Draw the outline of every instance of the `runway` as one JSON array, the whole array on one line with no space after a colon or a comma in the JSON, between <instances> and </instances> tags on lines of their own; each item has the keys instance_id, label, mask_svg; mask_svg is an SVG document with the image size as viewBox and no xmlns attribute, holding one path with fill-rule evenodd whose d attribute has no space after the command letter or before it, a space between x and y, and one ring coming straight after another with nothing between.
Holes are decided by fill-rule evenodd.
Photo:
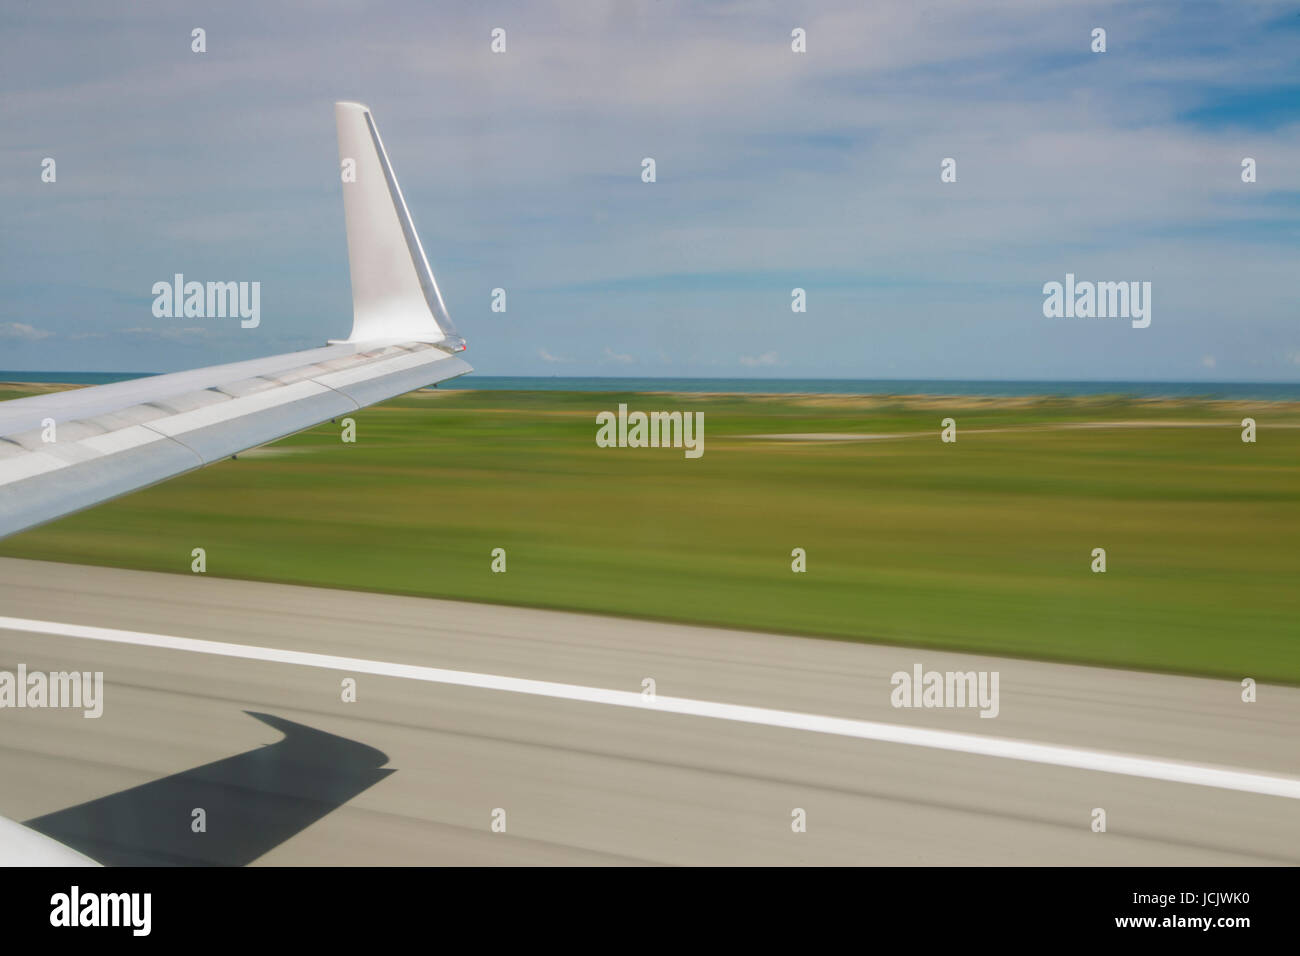
<instances>
[{"instance_id":1,"label":"runway","mask_svg":"<svg viewBox=\"0 0 1300 956\"><path fill-rule=\"evenodd\" d=\"M89 720L73 709L0 709L0 816L26 822L105 862L403 865L484 864L1300 864L1300 799L1260 792L1254 780L1300 781L1300 689L1260 685L1256 703L1243 703L1239 683L445 601L0 559L0 616L30 623L0 629L0 671L103 671L103 717ZM918 665L929 671L998 671L1001 700L993 720L973 708L894 708L890 676ZM1077 751L1086 765L1116 766L1115 755L1139 758L1130 774L1061 764ZM76 632L85 626L162 641L155 647ZM988 755L989 741L1048 756L1040 761ZM1159 778L1170 762L1214 786ZM356 702L344 701L343 679L356 680ZM204 810L206 833L191 828L195 809ZM806 833L791 829L796 807L806 818ZM1105 810L1106 832L1092 829L1097 808Z\"/></svg>"}]
</instances>

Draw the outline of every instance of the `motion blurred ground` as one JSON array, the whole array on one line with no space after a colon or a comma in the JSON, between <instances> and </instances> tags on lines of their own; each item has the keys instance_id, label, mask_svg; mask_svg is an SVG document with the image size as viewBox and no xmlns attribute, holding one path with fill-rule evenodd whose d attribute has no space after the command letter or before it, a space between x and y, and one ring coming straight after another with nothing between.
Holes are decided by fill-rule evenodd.
<instances>
[{"instance_id":1,"label":"motion blurred ground","mask_svg":"<svg viewBox=\"0 0 1300 956\"><path fill-rule=\"evenodd\" d=\"M422 391L356 414L357 443L343 444L338 425L328 425L0 542L0 555L190 573L191 549L205 547L210 575L569 609L882 642L1300 684L1300 404L1103 398L1010 398L477 391ZM597 448L595 414L621 402L640 410L704 411L705 454L689 461L680 449ZM1249 415L1259 422L1258 442L1242 443L1240 421ZM956 419L958 442L940 443L940 419ZM807 574L791 573L791 550L807 551ZM1106 548L1108 572L1091 573L1092 551ZM507 573L489 570L494 548L507 550ZM7 386L0 397L20 397L45 387Z\"/></svg>"}]
</instances>

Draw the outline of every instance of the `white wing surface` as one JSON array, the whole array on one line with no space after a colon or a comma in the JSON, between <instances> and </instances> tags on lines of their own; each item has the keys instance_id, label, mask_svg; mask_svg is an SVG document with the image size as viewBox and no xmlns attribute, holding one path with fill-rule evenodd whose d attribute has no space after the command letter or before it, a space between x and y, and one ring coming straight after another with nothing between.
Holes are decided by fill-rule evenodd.
<instances>
[{"instance_id":1,"label":"white wing surface","mask_svg":"<svg viewBox=\"0 0 1300 956\"><path fill-rule=\"evenodd\" d=\"M354 311L352 335L321 348L0 403L0 537L37 525L385 400L473 371L458 355L466 346L451 324L368 107L340 102L335 109L342 169L352 160L355 177L342 176Z\"/></svg>"}]
</instances>

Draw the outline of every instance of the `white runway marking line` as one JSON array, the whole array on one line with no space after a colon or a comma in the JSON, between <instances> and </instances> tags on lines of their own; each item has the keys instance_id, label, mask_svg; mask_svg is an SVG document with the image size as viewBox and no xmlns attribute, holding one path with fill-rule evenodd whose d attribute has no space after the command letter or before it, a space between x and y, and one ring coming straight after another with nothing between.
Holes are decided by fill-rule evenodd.
<instances>
[{"instance_id":1,"label":"white runway marking line","mask_svg":"<svg viewBox=\"0 0 1300 956\"><path fill-rule=\"evenodd\" d=\"M407 679L763 725L1111 773L1296 799L1300 799L1300 779L1117 753L965 733L917 728L885 723L658 695L649 703L641 693L445 669L81 625L0 616L0 629L94 640Z\"/></svg>"}]
</instances>

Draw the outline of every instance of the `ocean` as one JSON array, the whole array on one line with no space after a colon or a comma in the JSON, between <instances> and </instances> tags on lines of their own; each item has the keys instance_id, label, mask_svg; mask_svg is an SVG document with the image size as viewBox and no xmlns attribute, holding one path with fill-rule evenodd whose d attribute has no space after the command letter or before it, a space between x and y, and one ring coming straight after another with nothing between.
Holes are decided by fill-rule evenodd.
<instances>
[{"instance_id":1,"label":"ocean","mask_svg":"<svg viewBox=\"0 0 1300 956\"><path fill-rule=\"evenodd\" d=\"M834 379L621 377L491 376L475 374L456 379L440 387L447 389L632 392L657 391L816 394L920 394L1013 396L1036 395L1082 396L1087 395L1123 395L1137 397L1186 397L1300 402L1300 383L1077 381L1068 382L1029 380ZM0 371L0 381L60 383L94 385L140 377L150 373Z\"/></svg>"}]
</instances>

